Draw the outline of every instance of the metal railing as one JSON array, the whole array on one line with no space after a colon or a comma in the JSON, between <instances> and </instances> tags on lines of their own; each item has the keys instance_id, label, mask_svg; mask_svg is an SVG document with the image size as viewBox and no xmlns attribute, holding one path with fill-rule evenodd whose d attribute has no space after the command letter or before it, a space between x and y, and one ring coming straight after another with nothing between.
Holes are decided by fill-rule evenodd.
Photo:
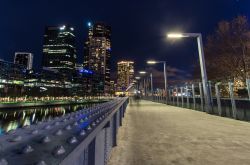
<instances>
[{"instance_id":1,"label":"metal railing","mask_svg":"<svg viewBox=\"0 0 250 165\"><path fill-rule=\"evenodd\" d=\"M237 96L235 92L235 85L231 82L223 84L221 83L214 83L214 85L211 85L211 81L208 85L211 98L211 106L212 108L210 112L206 111L205 102L201 85L201 83L191 84L187 85L184 87L174 87L168 90L165 96L161 93L154 93L154 95L148 96L143 96L144 99L166 104L195 110L205 112L223 117L227 117L239 120L250 121L250 102L249 97L250 99L249 85L243 89L248 93L243 97ZM227 95L222 96L222 89L226 89Z\"/></svg>"},{"instance_id":2,"label":"metal railing","mask_svg":"<svg viewBox=\"0 0 250 165\"><path fill-rule=\"evenodd\" d=\"M124 115L128 102L128 98L117 98L112 101L97 105L97 106L70 113L62 117L57 117L53 119L23 128L18 129L0 137L0 164L3 165L19 164L20 165L32 164L46 165L44 164L81 165L106 165L109 158L112 147L116 146L116 138L119 126L121 126Z\"/></svg>"}]
</instances>

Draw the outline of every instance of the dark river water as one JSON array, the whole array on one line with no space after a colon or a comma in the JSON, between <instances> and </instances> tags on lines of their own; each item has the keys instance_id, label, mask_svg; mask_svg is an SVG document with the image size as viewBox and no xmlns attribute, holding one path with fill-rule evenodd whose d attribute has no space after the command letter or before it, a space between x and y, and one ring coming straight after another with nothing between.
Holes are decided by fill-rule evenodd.
<instances>
[{"instance_id":1,"label":"dark river water","mask_svg":"<svg viewBox=\"0 0 250 165\"><path fill-rule=\"evenodd\" d=\"M96 103L94 104L84 104L72 105L52 106L48 107L42 106L43 107L24 108L12 109L0 110L0 135L1 135L12 130L23 127L29 125L35 124L40 121L42 121L58 116L62 116L68 113L73 112L89 107L96 105Z\"/></svg>"}]
</instances>

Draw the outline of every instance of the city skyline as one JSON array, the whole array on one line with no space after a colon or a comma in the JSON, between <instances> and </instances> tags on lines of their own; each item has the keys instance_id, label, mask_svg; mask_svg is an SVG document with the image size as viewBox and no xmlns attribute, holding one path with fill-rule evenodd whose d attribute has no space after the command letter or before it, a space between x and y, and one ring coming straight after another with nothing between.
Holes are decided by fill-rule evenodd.
<instances>
[{"instance_id":1,"label":"city skyline","mask_svg":"<svg viewBox=\"0 0 250 165\"><path fill-rule=\"evenodd\" d=\"M79 1L74 1L74 3L70 3L67 9L70 12L64 12L66 5L63 3L52 2L48 5L48 1L38 2L35 6L32 2L24 5L20 2L8 2L1 6L5 6L0 11L3 24L0 28L0 33L4 40L1 40L0 53L0 58L8 61L12 61L10 55L17 51L26 51L34 53L34 68L38 67L42 57L42 37L45 26L54 25L72 24L75 29L77 36L77 50L78 61L82 61L83 47L82 43L87 35L87 22L92 22L101 21L105 22L113 27L113 34L112 39L114 42L112 51L115 57L111 60L113 73L116 71L116 62L123 58L137 61L142 59L146 61L149 58L155 57L158 60L167 60L171 68L177 69L185 71L181 74L185 77L192 71L193 65L196 62L197 52L195 45L190 41L180 42L173 43L166 41L166 32L172 30L178 30L196 32L202 32L205 38L215 27L218 21L223 20L228 20L240 14L249 15L247 7L250 3L245 1L223 0L218 2L186 3L179 3L182 1L157 1L153 3L146 1L143 3L126 1L121 4L113 1L107 3L96 1L86 3ZM11 9L10 7L14 7L19 14L10 13ZM30 16L28 12L24 12L28 8L34 13ZM142 64L138 64L137 68L142 68L146 66ZM186 61L178 60L188 56L189 57ZM46 8L46 14L41 12L42 8ZM186 18L180 18L182 14L188 15ZM80 7L86 10L80 13ZM58 6L57 11L53 10L55 6ZM30 35L26 32L31 32L35 35ZM105 11L99 6L104 6ZM184 48L176 50L176 47ZM21 21L23 26L19 27ZM140 13L136 12L139 8ZM179 14L180 10L184 13ZM18 12L21 8L22 12ZM155 69L161 70L159 67Z\"/></svg>"},{"instance_id":2,"label":"city skyline","mask_svg":"<svg viewBox=\"0 0 250 165\"><path fill-rule=\"evenodd\" d=\"M0 136L1 152L0 165L35 165L57 164L64 165L121 165L178 164L191 165L196 164L209 165L250 164L250 143L248 131L250 124L250 0L135 0L111 0L107 1L99 0L84 1L80 0L1 0L0 5Z\"/></svg>"}]
</instances>

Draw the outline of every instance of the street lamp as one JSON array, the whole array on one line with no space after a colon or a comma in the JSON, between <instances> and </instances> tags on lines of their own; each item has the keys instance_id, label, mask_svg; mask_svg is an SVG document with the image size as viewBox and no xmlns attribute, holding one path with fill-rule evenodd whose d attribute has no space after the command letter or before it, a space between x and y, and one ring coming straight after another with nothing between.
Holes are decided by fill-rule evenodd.
<instances>
[{"instance_id":1,"label":"street lamp","mask_svg":"<svg viewBox=\"0 0 250 165\"><path fill-rule=\"evenodd\" d=\"M153 75L154 74L150 73L150 78L151 86L151 90L152 100L153 98Z\"/></svg>"},{"instance_id":2,"label":"street lamp","mask_svg":"<svg viewBox=\"0 0 250 165\"><path fill-rule=\"evenodd\" d=\"M154 74L150 73L150 79L151 93L153 97L153 75ZM145 79L144 77L143 82L144 86L143 87L146 95L146 84ZM148 74L147 73L146 71L140 71L139 74L144 75ZM139 80L141 78L142 77L137 77L135 78Z\"/></svg>"},{"instance_id":3,"label":"street lamp","mask_svg":"<svg viewBox=\"0 0 250 165\"><path fill-rule=\"evenodd\" d=\"M211 112L212 110L210 95L207 84L208 86L207 76L205 63L204 52L203 48L202 37L201 33L170 33L166 36L169 38L179 39L181 38L190 37L197 38L198 47L199 57L201 72L203 87L204 94L206 107L207 112Z\"/></svg>"},{"instance_id":4,"label":"street lamp","mask_svg":"<svg viewBox=\"0 0 250 165\"><path fill-rule=\"evenodd\" d=\"M142 74L146 74L148 72L144 71L141 71L138 73Z\"/></svg>"},{"instance_id":5,"label":"street lamp","mask_svg":"<svg viewBox=\"0 0 250 165\"><path fill-rule=\"evenodd\" d=\"M153 65L159 63L163 63L164 67L164 79L165 93L167 92L167 72L166 68L167 70L166 65L166 61L160 61L151 60L147 61L147 64ZM167 101L167 98L166 99Z\"/></svg>"},{"instance_id":6,"label":"street lamp","mask_svg":"<svg viewBox=\"0 0 250 165\"><path fill-rule=\"evenodd\" d=\"M146 95L146 86L145 77L143 80L143 86L145 97ZM148 73L145 71L139 71L139 74L144 75Z\"/></svg>"}]
</instances>

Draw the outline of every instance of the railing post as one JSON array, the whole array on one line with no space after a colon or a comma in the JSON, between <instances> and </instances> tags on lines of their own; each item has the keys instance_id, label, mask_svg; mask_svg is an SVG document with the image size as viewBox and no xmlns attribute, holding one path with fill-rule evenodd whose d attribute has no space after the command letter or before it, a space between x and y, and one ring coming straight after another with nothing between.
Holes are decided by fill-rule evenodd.
<instances>
[{"instance_id":1,"label":"railing post","mask_svg":"<svg viewBox=\"0 0 250 165\"><path fill-rule=\"evenodd\" d=\"M237 112L235 102L233 88L233 83L231 82L227 83L229 84L230 95L232 108L232 113L234 114L232 114L234 119L237 119Z\"/></svg>"},{"instance_id":2,"label":"railing post","mask_svg":"<svg viewBox=\"0 0 250 165\"><path fill-rule=\"evenodd\" d=\"M175 98L174 93L174 89L170 90L172 91L173 101L173 105L175 105Z\"/></svg>"},{"instance_id":3,"label":"railing post","mask_svg":"<svg viewBox=\"0 0 250 165\"><path fill-rule=\"evenodd\" d=\"M104 164L105 165L107 164L109 158L109 154L111 150L112 146L111 145L111 137L112 139L111 134L112 136L111 131L111 121L109 121L106 125L104 129L105 129L105 134L104 139L105 143L104 147L105 145L105 149L104 153L105 151L104 160L105 161Z\"/></svg>"},{"instance_id":4,"label":"railing post","mask_svg":"<svg viewBox=\"0 0 250 165\"><path fill-rule=\"evenodd\" d=\"M160 102L162 102L162 90L160 90Z\"/></svg>"},{"instance_id":5,"label":"railing post","mask_svg":"<svg viewBox=\"0 0 250 165\"><path fill-rule=\"evenodd\" d=\"M170 105L171 103L171 92L172 91L168 90L168 96Z\"/></svg>"},{"instance_id":6,"label":"railing post","mask_svg":"<svg viewBox=\"0 0 250 165\"><path fill-rule=\"evenodd\" d=\"M183 91L183 87L180 87L181 93L182 106L183 108L184 106L184 102Z\"/></svg>"},{"instance_id":7,"label":"railing post","mask_svg":"<svg viewBox=\"0 0 250 165\"><path fill-rule=\"evenodd\" d=\"M211 107L211 111L209 112L213 113L213 103L212 92L212 88L211 81L208 81L209 92L210 94L209 93L210 98L208 99L210 99Z\"/></svg>"},{"instance_id":8,"label":"railing post","mask_svg":"<svg viewBox=\"0 0 250 165\"><path fill-rule=\"evenodd\" d=\"M222 116L221 102L220 97L219 87L218 86L222 83L218 82L220 83L216 83L215 86L216 96L217 100L218 114L220 116Z\"/></svg>"},{"instance_id":9,"label":"railing post","mask_svg":"<svg viewBox=\"0 0 250 165\"><path fill-rule=\"evenodd\" d=\"M177 102L177 106L179 106L179 100L178 91L178 87L176 87L176 96Z\"/></svg>"},{"instance_id":10,"label":"railing post","mask_svg":"<svg viewBox=\"0 0 250 165\"><path fill-rule=\"evenodd\" d=\"M117 122L117 114L116 112L112 118L113 122L111 123L113 123L112 132L112 147L118 146L117 145L117 127L118 129Z\"/></svg>"},{"instance_id":11,"label":"railing post","mask_svg":"<svg viewBox=\"0 0 250 165\"><path fill-rule=\"evenodd\" d=\"M158 93L158 102L162 101L161 100L161 90L159 88Z\"/></svg>"},{"instance_id":12,"label":"railing post","mask_svg":"<svg viewBox=\"0 0 250 165\"><path fill-rule=\"evenodd\" d=\"M161 102L161 88L158 93L159 95L159 102Z\"/></svg>"},{"instance_id":13,"label":"railing post","mask_svg":"<svg viewBox=\"0 0 250 165\"><path fill-rule=\"evenodd\" d=\"M157 102L157 98L155 90L154 93L154 101Z\"/></svg>"},{"instance_id":14,"label":"railing post","mask_svg":"<svg viewBox=\"0 0 250 165\"><path fill-rule=\"evenodd\" d=\"M90 144L88 146L88 165L95 165L95 137Z\"/></svg>"},{"instance_id":15,"label":"railing post","mask_svg":"<svg viewBox=\"0 0 250 165\"><path fill-rule=\"evenodd\" d=\"M105 164L105 129L102 129L96 137L95 140L95 165L101 165Z\"/></svg>"},{"instance_id":16,"label":"railing post","mask_svg":"<svg viewBox=\"0 0 250 165\"><path fill-rule=\"evenodd\" d=\"M122 126L122 122L123 114L121 107L119 110L119 116L120 120L119 118L120 126Z\"/></svg>"},{"instance_id":17,"label":"railing post","mask_svg":"<svg viewBox=\"0 0 250 165\"><path fill-rule=\"evenodd\" d=\"M188 86L187 84L186 89L187 101L187 108L189 108L189 95L188 90Z\"/></svg>"},{"instance_id":18,"label":"railing post","mask_svg":"<svg viewBox=\"0 0 250 165\"><path fill-rule=\"evenodd\" d=\"M195 91L194 84L192 84L192 89L193 103L193 107L194 111L196 108L196 104L195 95Z\"/></svg>"},{"instance_id":19,"label":"railing post","mask_svg":"<svg viewBox=\"0 0 250 165\"><path fill-rule=\"evenodd\" d=\"M160 102L162 102L162 89L160 89Z\"/></svg>"},{"instance_id":20,"label":"railing post","mask_svg":"<svg viewBox=\"0 0 250 165\"><path fill-rule=\"evenodd\" d=\"M200 81L199 86L200 95L201 105L201 111L205 112L204 111L204 106L203 99L203 95L202 84Z\"/></svg>"},{"instance_id":21,"label":"railing post","mask_svg":"<svg viewBox=\"0 0 250 165\"><path fill-rule=\"evenodd\" d=\"M156 93L156 102L159 102L159 94L158 96L159 92L157 90Z\"/></svg>"},{"instance_id":22,"label":"railing post","mask_svg":"<svg viewBox=\"0 0 250 165\"><path fill-rule=\"evenodd\" d=\"M246 79L247 88L248 94L248 98L250 101L250 79Z\"/></svg>"},{"instance_id":23,"label":"railing post","mask_svg":"<svg viewBox=\"0 0 250 165\"><path fill-rule=\"evenodd\" d=\"M83 158L81 159L83 164L84 165L88 165L88 148L89 147L85 148L83 154Z\"/></svg>"}]
</instances>

